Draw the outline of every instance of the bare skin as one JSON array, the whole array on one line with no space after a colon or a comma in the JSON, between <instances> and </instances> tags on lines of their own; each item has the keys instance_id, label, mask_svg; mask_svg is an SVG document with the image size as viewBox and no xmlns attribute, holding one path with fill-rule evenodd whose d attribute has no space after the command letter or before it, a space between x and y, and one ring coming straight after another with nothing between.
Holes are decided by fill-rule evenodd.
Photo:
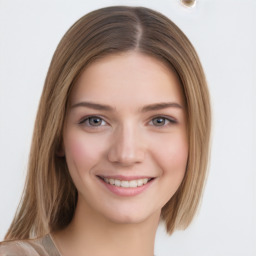
<instances>
[{"instance_id":1,"label":"bare skin","mask_svg":"<svg viewBox=\"0 0 256 256\"><path fill-rule=\"evenodd\" d=\"M145 256L154 256L154 242L162 208L169 200L177 190L184 176L188 157L188 142L186 130L186 114L184 100L179 81L174 72L158 60L137 52L127 52L117 55L110 55L95 62L85 69L71 93L63 135L63 148L59 154L65 156L70 174L78 191L78 202L74 217L72 221L67 228L53 234L56 244L63 256L109 255L114 256Z\"/></svg>"},{"instance_id":2,"label":"bare skin","mask_svg":"<svg viewBox=\"0 0 256 256\"><path fill-rule=\"evenodd\" d=\"M59 249L62 256L77 255L86 256L92 255L115 256L121 255L126 256L132 255L137 256L143 255L148 256L154 256L154 246L155 234L158 226L159 218L159 212L156 212L154 217L155 219L153 222L153 218L142 223L134 224L126 224L120 225L109 221L91 213L91 210L87 209L86 213L81 211L83 216L79 216L81 212L78 210L72 223L64 230L53 235L56 244Z\"/></svg>"}]
</instances>

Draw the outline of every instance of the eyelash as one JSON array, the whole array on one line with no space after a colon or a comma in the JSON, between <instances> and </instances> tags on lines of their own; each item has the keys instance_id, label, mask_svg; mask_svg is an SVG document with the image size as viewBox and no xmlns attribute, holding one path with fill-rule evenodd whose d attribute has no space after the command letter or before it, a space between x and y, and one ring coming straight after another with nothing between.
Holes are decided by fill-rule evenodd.
<instances>
[{"instance_id":1,"label":"eyelash","mask_svg":"<svg viewBox=\"0 0 256 256\"><path fill-rule=\"evenodd\" d=\"M153 125L158 128L164 127L169 124L170 125L176 124L178 122L174 119L169 117L161 116L156 116L152 118L150 122L150 123L154 121L152 120L163 119L164 121L164 125L159 125L159 126L157 125Z\"/></svg>"},{"instance_id":2,"label":"eyelash","mask_svg":"<svg viewBox=\"0 0 256 256\"><path fill-rule=\"evenodd\" d=\"M104 119L99 116L89 116L87 117L82 119L79 123L79 124L83 125L84 123L87 127L91 127L96 128L101 127L101 125L99 126L94 126L89 124L90 119L94 118L95 119L99 119L104 122L106 123L108 122L104 121Z\"/></svg>"},{"instance_id":3,"label":"eyelash","mask_svg":"<svg viewBox=\"0 0 256 256\"><path fill-rule=\"evenodd\" d=\"M98 116L88 116L84 118L78 123L81 125L86 125L86 127L95 128L99 128L106 125L107 123L102 117ZM159 115L160 116L155 116L152 118L151 119L149 123L152 123L153 126L158 128L165 127L169 124L169 125L173 125L177 123L177 121L176 120L172 118ZM98 119L100 119L100 121L106 123L103 125L100 124L99 126L95 125L96 126L89 124L91 118ZM160 119L164 120L164 124L162 125L154 125L153 122L154 120L158 120L156 119Z\"/></svg>"}]
</instances>

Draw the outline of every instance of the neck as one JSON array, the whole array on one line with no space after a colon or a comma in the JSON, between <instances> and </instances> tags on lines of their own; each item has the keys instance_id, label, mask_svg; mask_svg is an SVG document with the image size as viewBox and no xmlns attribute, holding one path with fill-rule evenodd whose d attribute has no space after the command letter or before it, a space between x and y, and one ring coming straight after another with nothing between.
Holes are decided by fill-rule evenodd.
<instances>
[{"instance_id":1,"label":"neck","mask_svg":"<svg viewBox=\"0 0 256 256\"><path fill-rule=\"evenodd\" d=\"M160 212L157 212L143 221L136 223L117 223L110 220L95 212L91 209L78 204L73 220L65 229L53 234L56 243L62 255L65 256L78 255L76 256L93 255L115 256L119 255L126 256L132 255L137 256L154 256L154 244L155 236L159 221L160 216Z\"/></svg>"}]
</instances>

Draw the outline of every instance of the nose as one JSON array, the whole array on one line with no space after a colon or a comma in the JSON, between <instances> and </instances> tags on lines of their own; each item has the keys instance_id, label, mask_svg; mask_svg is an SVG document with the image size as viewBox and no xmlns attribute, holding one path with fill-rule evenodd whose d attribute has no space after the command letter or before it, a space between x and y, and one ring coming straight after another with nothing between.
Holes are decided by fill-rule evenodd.
<instances>
[{"instance_id":1,"label":"nose","mask_svg":"<svg viewBox=\"0 0 256 256\"><path fill-rule=\"evenodd\" d=\"M143 142L143 139L138 130L130 124L130 125L123 126L119 128L114 132L113 137L113 142L110 147L109 149L108 156L109 161L113 163L119 164L123 166L130 166L137 163L141 163L144 159L145 155L145 146Z\"/></svg>"}]
</instances>

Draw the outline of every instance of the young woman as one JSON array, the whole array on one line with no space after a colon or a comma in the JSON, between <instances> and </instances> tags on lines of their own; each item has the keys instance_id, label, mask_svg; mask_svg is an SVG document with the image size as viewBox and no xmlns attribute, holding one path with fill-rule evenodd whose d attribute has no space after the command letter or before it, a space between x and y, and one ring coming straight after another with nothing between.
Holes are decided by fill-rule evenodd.
<instances>
[{"instance_id":1,"label":"young woman","mask_svg":"<svg viewBox=\"0 0 256 256\"><path fill-rule=\"evenodd\" d=\"M27 177L23 196L15 217L0 247L0 255L77 255L153 255L155 234L160 220L165 221L167 232L171 234L175 229L185 228L190 224L197 209L205 181L209 147L210 127L211 116L208 91L203 71L198 57L193 47L187 38L175 24L161 14L147 8L118 6L100 9L87 14L75 23L64 36L54 54L47 76L38 111L34 132Z\"/></svg>"}]
</instances>

